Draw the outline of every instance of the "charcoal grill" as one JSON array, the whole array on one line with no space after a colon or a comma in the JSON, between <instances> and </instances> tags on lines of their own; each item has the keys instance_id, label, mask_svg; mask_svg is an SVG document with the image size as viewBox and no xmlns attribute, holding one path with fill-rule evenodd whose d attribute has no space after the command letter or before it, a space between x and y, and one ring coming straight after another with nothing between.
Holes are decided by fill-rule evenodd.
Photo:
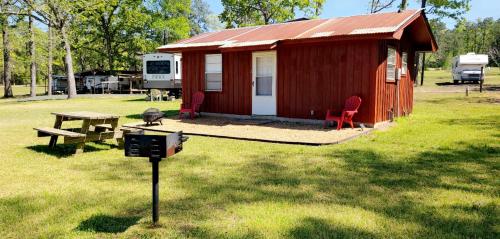
<instances>
[{"instance_id":1,"label":"charcoal grill","mask_svg":"<svg viewBox=\"0 0 500 239\"><path fill-rule=\"evenodd\" d=\"M180 132L172 133L168 135L154 135L132 134L125 134L125 156L130 157L148 157L152 165L152 215L153 223L157 224L159 217L159 162L164 158L172 156L182 151L182 144L189 138L183 135L181 130Z\"/></svg>"},{"instance_id":2,"label":"charcoal grill","mask_svg":"<svg viewBox=\"0 0 500 239\"><path fill-rule=\"evenodd\" d=\"M162 123L162 119L164 118L164 114L159 109L153 108L148 108L143 114L143 120L146 124L147 126L151 125L156 122L159 122L161 125Z\"/></svg>"}]
</instances>

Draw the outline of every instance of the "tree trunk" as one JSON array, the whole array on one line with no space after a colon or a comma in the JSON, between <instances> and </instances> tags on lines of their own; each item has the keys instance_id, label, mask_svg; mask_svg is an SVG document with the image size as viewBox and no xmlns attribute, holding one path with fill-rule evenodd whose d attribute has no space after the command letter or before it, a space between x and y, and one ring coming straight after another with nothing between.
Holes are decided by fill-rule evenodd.
<instances>
[{"instance_id":1,"label":"tree trunk","mask_svg":"<svg viewBox=\"0 0 500 239\"><path fill-rule=\"evenodd\" d=\"M421 73L421 80L420 85L423 86L424 81L425 65L425 60L426 56L425 52L423 53L422 54L422 58Z\"/></svg>"},{"instance_id":2,"label":"tree trunk","mask_svg":"<svg viewBox=\"0 0 500 239\"><path fill-rule=\"evenodd\" d=\"M70 44L66 30L66 26L62 26L60 30L61 30L61 32L64 44L65 52L65 58L66 70L68 86L68 99L73 98L77 95L76 88L76 84L74 75L72 57Z\"/></svg>"},{"instance_id":3,"label":"tree trunk","mask_svg":"<svg viewBox=\"0 0 500 239\"><path fill-rule=\"evenodd\" d=\"M53 59L52 53L53 49L53 37L52 26L50 22L49 21L48 28L48 73L48 86L47 93L50 97L52 95L53 81L52 75L53 73L52 65Z\"/></svg>"},{"instance_id":4,"label":"tree trunk","mask_svg":"<svg viewBox=\"0 0 500 239\"><path fill-rule=\"evenodd\" d=\"M11 48L9 38L9 36L8 15L4 15L1 19L2 19L2 25L3 47L3 63L4 69L3 73L4 93L4 97L6 98L13 97L13 94L11 84L11 60L10 56Z\"/></svg>"},{"instance_id":5,"label":"tree trunk","mask_svg":"<svg viewBox=\"0 0 500 239\"><path fill-rule=\"evenodd\" d=\"M32 15L28 16L29 26L29 32L30 36L29 45L29 54L31 62L30 63L30 75L31 81L30 96L35 98L36 94L36 69L35 48L35 43L34 41L35 37L33 27L33 20Z\"/></svg>"},{"instance_id":6,"label":"tree trunk","mask_svg":"<svg viewBox=\"0 0 500 239\"><path fill-rule=\"evenodd\" d=\"M399 10L402 10L400 11L406 10L407 6L407 0L402 0L400 6L399 5Z\"/></svg>"},{"instance_id":7,"label":"tree trunk","mask_svg":"<svg viewBox=\"0 0 500 239\"><path fill-rule=\"evenodd\" d=\"M420 85L422 86L424 82L424 78L425 64L425 53L422 53L422 57L421 74L421 80ZM426 4L426 0L422 0L421 6L424 10L425 11Z\"/></svg>"},{"instance_id":8,"label":"tree trunk","mask_svg":"<svg viewBox=\"0 0 500 239\"><path fill-rule=\"evenodd\" d=\"M112 47L112 41L110 36L106 36L105 39L106 48L108 56L108 63L109 69L111 73L114 72L114 59Z\"/></svg>"}]
</instances>

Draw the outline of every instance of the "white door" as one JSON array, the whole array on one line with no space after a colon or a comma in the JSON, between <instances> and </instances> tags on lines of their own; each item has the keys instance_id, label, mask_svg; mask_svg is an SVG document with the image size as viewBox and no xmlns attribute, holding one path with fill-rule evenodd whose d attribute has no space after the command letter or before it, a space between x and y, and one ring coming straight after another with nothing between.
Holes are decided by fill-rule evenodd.
<instances>
[{"instance_id":1,"label":"white door","mask_svg":"<svg viewBox=\"0 0 500 239\"><path fill-rule=\"evenodd\" d=\"M276 115L276 51L270 52L257 52L253 53L252 58L253 71L252 78L252 115Z\"/></svg>"}]
</instances>

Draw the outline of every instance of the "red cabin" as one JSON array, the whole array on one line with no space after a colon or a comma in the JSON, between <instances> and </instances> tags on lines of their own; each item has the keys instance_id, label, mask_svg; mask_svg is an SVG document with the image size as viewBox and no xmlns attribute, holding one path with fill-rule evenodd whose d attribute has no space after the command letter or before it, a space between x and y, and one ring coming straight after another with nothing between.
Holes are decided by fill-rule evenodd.
<instances>
[{"instance_id":1,"label":"red cabin","mask_svg":"<svg viewBox=\"0 0 500 239\"><path fill-rule=\"evenodd\" d=\"M408 10L400 12L374 14L326 19L315 19L268 25L239 28L207 33L158 48L159 52L175 52L182 53L182 76L183 102L191 102L192 95L199 90L205 92L205 100L201 108L201 112L241 115L260 115L299 119L324 119L327 109L342 109L345 99L354 95L362 97L363 103L354 118L354 122L360 122L373 126L377 123L387 121L391 116L406 115L413 111L413 85L416 75L415 53L437 51L437 45L425 15L422 10Z\"/></svg>"}]
</instances>

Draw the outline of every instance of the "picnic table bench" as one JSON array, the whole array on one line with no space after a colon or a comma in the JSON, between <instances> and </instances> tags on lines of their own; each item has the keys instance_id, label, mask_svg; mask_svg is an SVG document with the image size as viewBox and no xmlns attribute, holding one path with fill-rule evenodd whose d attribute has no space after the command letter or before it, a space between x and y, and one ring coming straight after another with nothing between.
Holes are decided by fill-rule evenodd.
<instances>
[{"instance_id":1,"label":"picnic table bench","mask_svg":"<svg viewBox=\"0 0 500 239\"><path fill-rule=\"evenodd\" d=\"M45 127L34 128L38 133L38 137L45 137L50 136L51 138L49 143L49 147L53 148L56 144L59 136L64 137L64 144L77 144L76 153L82 153L86 142L100 141L108 139L117 139L122 138L122 131L117 129L119 116L94 112L80 111L78 112L55 112L51 114L56 115L54 126L53 128ZM65 121L74 121L77 120L82 120L83 122L81 128L71 129L61 129L62 123Z\"/></svg>"}]
</instances>

